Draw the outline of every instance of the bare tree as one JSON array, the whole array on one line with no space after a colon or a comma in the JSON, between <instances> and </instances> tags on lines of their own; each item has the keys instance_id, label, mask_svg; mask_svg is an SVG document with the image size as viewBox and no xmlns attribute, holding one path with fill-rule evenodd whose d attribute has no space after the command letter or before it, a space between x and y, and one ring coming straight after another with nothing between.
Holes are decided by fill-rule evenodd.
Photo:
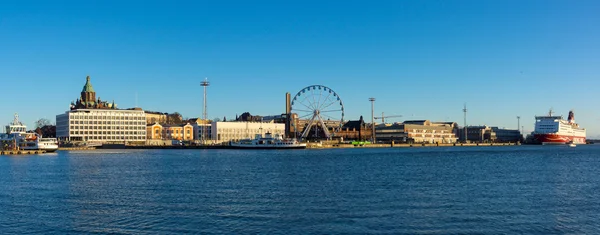
<instances>
[{"instance_id":1,"label":"bare tree","mask_svg":"<svg viewBox=\"0 0 600 235\"><path fill-rule=\"evenodd\" d=\"M40 118L42 119L37 120L35 123L36 130L37 128L41 128L45 126L49 126L52 125L52 122L49 120L45 118Z\"/></svg>"}]
</instances>

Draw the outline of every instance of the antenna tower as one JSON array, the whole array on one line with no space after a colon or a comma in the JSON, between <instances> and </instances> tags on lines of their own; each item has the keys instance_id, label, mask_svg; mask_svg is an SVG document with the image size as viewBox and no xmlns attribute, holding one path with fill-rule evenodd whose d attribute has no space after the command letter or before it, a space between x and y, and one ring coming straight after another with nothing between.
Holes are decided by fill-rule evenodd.
<instances>
[{"instance_id":1,"label":"antenna tower","mask_svg":"<svg viewBox=\"0 0 600 235\"><path fill-rule=\"evenodd\" d=\"M463 110L464 114L464 141L467 142L467 135L468 137L467 132L467 109L466 104L465 102Z\"/></svg>"},{"instance_id":2,"label":"antenna tower","mask_svg":"<svg viewBox=\"0 0 600 235\"><path fill-rule=\"evenodd\" d=\"M371 103L371 108L372 120L371 124L372 128L372 137L373 143L376 143L375 129L374 116L374 103L376 99L374 98L369 98L369 100Z\"/></svg>"},{"instance_id":3,"label":"antenna tower","mask_svg":"<svg viewBox=\"0 0 600 235\"><path fill-rule=\"evenodd\" d=\"M203 96L203 118L202 116L203 122L206 122L208 120L207 111L207 103L206 98L207 100L207 94L206 90L207 88L210 84L207 79L206 77L205 80L200 83L202 84L200 84L203 88L204 91ZM202 129L201 136L201 143L204 144L205 144L206 138L206 129L207 131L206 124L208 123L203 123L202 126L201 131Z\"/></svg>"}]
</instances>

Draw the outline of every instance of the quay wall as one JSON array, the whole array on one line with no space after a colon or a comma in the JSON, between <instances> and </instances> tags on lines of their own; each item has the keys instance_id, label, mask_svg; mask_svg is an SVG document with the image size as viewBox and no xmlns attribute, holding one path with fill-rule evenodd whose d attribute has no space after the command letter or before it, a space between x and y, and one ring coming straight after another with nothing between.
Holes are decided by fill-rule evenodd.
<instances>
[{"instance_id":1,"label":"quay wall","mask_svg":"<svg viewBox=\"0 0 600 235\"><path fill-rule=\"evenodd\" d=\"M521 145L517 143L476 143L462 144L463 143L450 144L376 144L357 145L349 144L343 144L331 142L332 143L307 143L307 149L341 148L391 148L389 147L398 148L425 147L455 147L494 146L510 146ZM70 150L83 150L106 149L230 149L233 147L222 145L191 146L179 145L132 145L116 144L114 145L108 145L98 148L90 147L78 148L74 147L68 148L59 148L59 150L69 151Z\"/></svg>"},{"instance_id":2,"label":"quay wall","mask_svg":"<svg viewBox=\"0 0 600 235\"><path fill-rule=\"evenodd\" d=\"M43 150L2 150L4 151L0 151L0 155L24 155L37 154L41 154L46 152Z\"/></svg>"},{"instance_id":3,"label":"quay wall","mask_svg":"<svg viewBox=\"0 0 600 235\"><path fill-rule=\"evenodd\" d=\"M487 146L510 146L521 145L518 143L454 143L456 144L448 143L444 143L422 144L369 144L361 145L345 144L333 143L308 143L306 148L386 148L395 147L399 148L418 147L464 147Z\"/></svg>"}]
</instances>

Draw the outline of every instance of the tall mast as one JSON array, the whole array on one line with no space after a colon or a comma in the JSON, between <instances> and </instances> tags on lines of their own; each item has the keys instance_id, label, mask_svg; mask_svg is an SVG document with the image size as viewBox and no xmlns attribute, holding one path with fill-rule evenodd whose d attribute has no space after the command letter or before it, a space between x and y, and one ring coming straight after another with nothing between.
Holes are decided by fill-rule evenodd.
<instances>
[{"instance_id":1,"label":"tall mast","mask_svg":"<svg viewBox=\"0 0 600 235\"><path fill-rule=\"evenodd\" d=\"M466 104L465 102L463 110L464 114L464 139L466 143L467 141L467 136L468 138L467 131L467 109Z\"/></svg>"},{"instance_id":2,"label":"tall mast","mask_svg":"<svg viewBox=\"0 0 600 235\"><path fill-rule=\"evenodd\" d=\"M206 77L205 80L201 82L201 87L202 85L204 90L203 99L203 122L207 122L207 103L206 98L207 100L207 94L206 90L207 88L210 84L207 79ZM203 123L202 126L201 131L202 129L201 138L201 143L204 144L205 144L206 138L206 131L207 129L206 124L208 123Z\"/></svg>"}]
</instances>

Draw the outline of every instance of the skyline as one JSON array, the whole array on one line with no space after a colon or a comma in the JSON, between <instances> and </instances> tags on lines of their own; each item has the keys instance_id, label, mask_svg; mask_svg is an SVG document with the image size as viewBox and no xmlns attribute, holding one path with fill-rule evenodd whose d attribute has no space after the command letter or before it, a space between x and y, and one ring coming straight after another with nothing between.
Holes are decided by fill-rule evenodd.
<instances>
[{"instance_id":1,"label":"skyline","mask_svg":"<svg viewBox=\"0 0 600 235\"><path fill-rule=\"evenodd\" d=\"M600 85L598 64L600 29L599 2L578 0L577 5L567 1L438 1L416 2L382 1L376 5L358 1L332 2L307 1L295 2L261 1L257 2L231 1L226 3L179 1L166 4L156 1L103 1L99 3L68 1L56 3L40 1L3 3L0 12L0 52L0 74L6 92L1 103L6 111L0 118L2 126L8 124L16 111L23 122L31 128L38 118L47 118L54 122L55 116L68 110L69 103L78 97L88 74L99 98L117 103L119 108L141 107L146 110L165 112L179 112L185 117L202 117L202 92L200 84L206 76L210 83L207 92L208 118L234 118L236 114L270 115L284 113L285 92L293 95L308 85L324 85L336 91L344 102L346 120L356 120L361 115L370 122L371 116L369 97L375 97L375 115L404 115L391 121L425 119L436 121L453 121L463 126L463 104L467 104L467 125L485 125L517 129L518 115L526 134L533 131L534 115L545 115L551 107L556 114L565 116L573 108L576 122L588 130L588 138L600 138L600 111L596 109L594 88Z\"/></svg>"}]
</instances>

